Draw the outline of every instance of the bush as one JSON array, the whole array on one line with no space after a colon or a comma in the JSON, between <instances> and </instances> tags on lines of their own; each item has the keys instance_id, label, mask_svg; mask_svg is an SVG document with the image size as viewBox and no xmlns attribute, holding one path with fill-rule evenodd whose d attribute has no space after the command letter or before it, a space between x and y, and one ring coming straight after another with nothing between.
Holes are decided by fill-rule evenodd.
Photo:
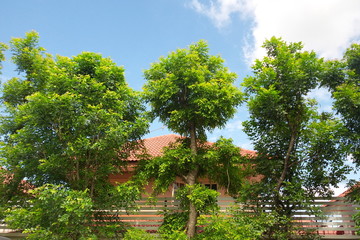
<instances>
[{"instance_id":1,"label":"bush","mask_svg":"<svg viewBox=\"0 0 360 240\"><path fill-rule=\"evenodd\" d=\"M251 240L260 239L266 230L268 226L273 224L273 219L266 215L259 216L255 217L244 213L237 212L232 209L231 211L226 213L223 215L213 215L210 217L201 217L199 223L205 225L204 232L198 235L196 239L202 239L225 240Z\"/></svg>"},{"instance_id":2,"label":"bush","mask_svg":"<svg viewBox=\"0 0 360 240\"><path fill-rule=\"evenodd\" d=\"M149 233L148 233L144 230L133 228L129 228L131 229L128 229L124 236L123 240L152 240L157 239L156 236L154 236Z\"/></svg>"},{"instance_id":3,"label":"bush","mask_svg":"<svg viewBox=\"0 0 360 240\"><path fill-rule=\"evenodd\" d=\"M92 232L90 225L93 205L91 199L88 195L87 191L81 191L71 190L61 185L55 185L47 184L43 186L29 191L34 197L30 200L26 206L20 207L14 207L6 211L6 216L5 220L9 227L15 229L22 229L24 233L29 233L27 239L59 240L66 239L98 239Z\"/></svg>"},{"instance_id":4,"label":"bush","mask_svg":"<svg viewBox=\"0 0 360 240\"><path fill-rule=\"evenodd\" d=\"M123 240L171 240L186 240L187 238L185 232L177 231L170 232L164 233L159 233L159 235L147 233L146 231L140 229L132 228L125 233Z\"/></svg>"},{"instance_id":5,"label":"bush","mask_svg":"<svg viewBox=\"0 0 360 240\"><path fill-rule=\"evenodd\" d=\"M181 231L184 231L185 229L186 224L188 220L188 213L186 212L165 212L164 215L164 220L162 224L159 229L160 232L163 233L169 233Z\"/></svg>"}]
</instances>

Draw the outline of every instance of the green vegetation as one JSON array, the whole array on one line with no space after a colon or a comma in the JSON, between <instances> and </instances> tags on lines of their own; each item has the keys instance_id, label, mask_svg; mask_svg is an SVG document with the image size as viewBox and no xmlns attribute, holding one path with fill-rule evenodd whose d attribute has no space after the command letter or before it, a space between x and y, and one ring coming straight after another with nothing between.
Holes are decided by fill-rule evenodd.
<instances>
[{"instance_id":1,"label":"green vegetation","mask_svg":"<svg viewBox=\"0 0 360 240\"><path fill-rule=\"evenodd\" d=\"M360 44L352 44L345 53L342 61L335 61L331 62L330 69L326 79L324 79L324 85L328 87L332 93L332 97L334 98L334 107L337 113L341 116L347 130L343 136L343 140L349 147L350 157L357 166L360 167L360 90ZM348 197L352 200L360 203L360 188L359 179L353 183L351 192ZM360 230L360 213L357 213L354 219L359 227Z\"/></svg>"},{"instance_id":2,"label":"green vegetation","mask_svg":"<svg viewBox=\"0 0 360 240\"><path fill-rule=\"evenodd\" d=\"M5 219L9 226L15 229L24 229L24 233L28 233L28 239L83 239L96 239L91 229L91 219L93 204L86 190L84 191L80 191L68 189L63 186L59 185L58 186L46 184L29 192L34 195L34 198L29 200L26 206L20 207L15 206L8 210L8 217Z\"/></svg>"},{"instance_id":3,"label":"green vegetation","mask_svg":"<svg viewBox=\"0 0 360 240\"><path fill-rule=\"evenodd\" d=\"M20 199L32 198L32 195L23 195L27 188L40 187L46 184L61 184L67 189L86 192L92 200L92 209L103 209L116 207L120 193L116 187L111 185L108 180L109 174L120 172L120 167L133 149L137 148L136 142L143 134L147 132L148 122L144 114L144 108L138 93L129 88L124 77L124 69L115 65L111 59L105 58L98 54L85 52L71 58L61 56L53 57L38 45L39 35L35 32L30 32L23 38L15 38L10 41L11 50L13 55L12 59L21 75L17 78L13 78L4 84L1 98L5 112L1 118L1 124L2 144L0 152L1 158L1 166L6 167L2 171L0 182L4 183L6 177L6 184L2 184L0 201L2 206L10 205ZM43 211L47 208L38 208ZM26 184L22 183L26 178Z\"/></svg>"},{"instance_id":4,"label":"green vegetation","mask_svg":"<svg viewBox=\"0 0 360 240\"><path fill-rule=\"evenodd\" d=\"M261 181L250 187L252 191L244 191L241 198L252 199L269 199L275 202L274 209L280 216L284 216L289 219L296 206L316 196L331 195L331 187L336 185L345 178L345 175L349 170L345 163L348 152L347 145L341 140L345 129L341 121L328 112L318 112L316 100L307 97L310 92L321 85L321 77L324 73L324 61L318 58L314 52L302 51L301 43L287 43L278 38L272 38L263 44L268 54L261 60L257 60L253 66L254 76L246 78L243 84L248 95L247 103L250 114L250 119L244 123L244 130L250 137L258 154L254 162L258 174L265 177ZM279 224L278 228L290 234L289 224Z\"/></svg>"},{"instance_id":5,"label":"green vegetation","mask_svg":"<svg viewBox=\"0 0 360 240\"><path fill-rule=\"evenodd\" d=\"M13 38L9 45L19 76L11 79L3 85L1 98L3 109L0 125L1 140L0 157L0 214L12 228L22 229L28 234L28 239L155 239L154 235L125 226L117 213L114 221L109 221L109 213L100 210L116 210L122 208L132 212L138 209L135 202L143 192L143 187L152 181L153 187L152 198L165 191L179 178L184 184L175 194L181 204L179 210L166 212L164 222L159 231L158 239L290 239L295 230L290 218L295 209L317 196L329 196L331 189L344 179L349 170L345 163L350 155L359 168L360 108L360 45L354 44L348 49L342 61L325 61L312 52L302 51L302 43L288 43L279 38L272 38L263 43L268 55L253 64L253 75L243 80L244 93L233 84L237 76L226 68L222 57L210 55L207 43L201 40L185 49L179 49L160 59L144 72L146 82L142 93L134 91L126 84L123 68L118 66L110 59L94 53L84 52L74 57L52 56L39 46L39 35L31 31L23 38ZM148 130L149 121L156 118L182 137L164 149L161 157L144 156L132 181L116 186L110 185L109 174L120 173L128 157L142 147L140 139ZM243 156L230 139L221 138L213 144L207 143L206 132L223 127L234 115L238 106L246 101L251 116L244 124L244 131L249 135L257 152L256 156ZM199 183L199 178L207 178L224 188L228 194L245 203L251 200L252 214L239 207L220 213L217 203L218 192L207 188ZM337 116L330 112L320 112L314 99L309 99L309 94L320 87L327 87L331 91ZM271 213L257 207L264 199L273 203ZM0 63L5 60L6 44L0 43ZM358 184L351 196L356 201L360 201ZM202 234L196 234L196 225L204 225ZM303 239L317 239L314 235L308 234ZM149 112L144 111L146 102L151 106ZM359 224L360 214L354 219ZM249 181L255 175L258 181Z\"/></svg>"},{"instance_id":6,"label":"green vegetation","mask_svg":"<svg viewBox=\"0 0 360 240\"><path fill-rule=\"evenodd\" d=\"M177 133L189 138L189 141L184 141L176 151L180 151L180 158L186 157L184 164L179 164L179 168L180 172L174 173L181 176L185 183L190 186L195 185L200 174L201 159L198 152L199 144L206 139L206 130L210 131L218 127L223 127L229 119L233 117L237 106L241 103L242 97L241 93L233 84L236 78L236 74L230 72L224 67L222 58L218 56L212 56L208 54L209 50L205 41L199 41L198 43L190 45L188 49L180 49L171 53L166 58L160 58L159 62L153 63L150 69L145 71L145 78L148 80L144 87L144 97L150 103L152 116L157 117L170 129ZM190 200L189 205L189 216L187 226L187 233L188 237L194 237L196 229L196 224L198 212L194 202ZM163 156L168 159L174 159L174 156L165 156L173 153L169 151ZM192 195L193 188L189 187L189 195ZM167 171L173 171L169 167Z\"/></svg>"},{"instance_id":7,"label":"green vegetation","mask_svg":"<svg viewBox=\"0 0 360 240\"><path fill-rule=\"evenodd\" d=\"M332 68L328 77L324 79L324 85L328 86L332 93L332 97L335 99L334 107L338 114L340 114L348 132L345 136L344 141L351 146L350 152L351 151L354 162L360 167L360 89L360 44L352 44L347 50L344 55L344 59L341 61L336 61L332 62Z\"/></svg>"}]
</instances>

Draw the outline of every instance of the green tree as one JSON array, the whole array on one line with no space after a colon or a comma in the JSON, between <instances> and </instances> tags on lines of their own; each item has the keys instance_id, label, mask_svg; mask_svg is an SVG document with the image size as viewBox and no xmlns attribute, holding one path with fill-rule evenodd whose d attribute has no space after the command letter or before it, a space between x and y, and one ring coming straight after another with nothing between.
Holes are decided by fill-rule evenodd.
<instances>
[{"instance_id":1,"label":"green tree","mask_svg":"<svg viewBox=\"0 0 360 240\"><path fill-rule=\"evenodd\" d=\"M336 70L339 71L343 74L336 75L336 78L328 78L326 84L326 85L330 86L334 100L334 108L342 117L348 131L346 136L346 140L349 145L351 145L351 153L359 168L360 166L360 91L360 44L352 44L345 53L343 61L336 64L342 66Z\"/></svg>"},{"instance_id":2,"label":"green tree","mask_svg":"<svg viewBox=\"0 0 360 240\"><path fill-rule=\"evenodd\" d=\"M356 164L357 168L360 168L360 44L352 44L350 48L345 52L344 59L347 67L345 68L347 79L341 85L337 86L333 94L335 101L334 105L337 112L341 114L348 130L346 138L347 142L351 147L350 152L353 159ZM353 185L350 197L353 200L360 202L360 185L357 181L357 184ZM358 233L360 233L360 213L357 213L354 217L354 219L358 228ZM360 179L356 180L360 181Z\"/></svg>"},{"instance_id":3,"label":"green tree","mask_svg":"<svg viewBox=\"0 0 360 240\"><path fill-rule=\"evenodd\" d=\"M290 216L297 205L301 205L304 199L310 199L317 194L324 195L331 193L331 186L335 186L342 180L349 167L345 166L346 154L346 148L341 139L344 129L340 120L325 112L319 113L316 107L316 101L307 97L310 92L317 88L324 73L324 65L323 60L318 58L314 52L302 51L302 43L287 43L281 39L273 37L265 42L263 46L267 52L267 56L261 60L257 60L253 66L254 76L246 78L243 84L248 95L248 107L250 114L250 119L244 123L244 130L250 137L258 154L254 162L258 172L264 178L256 186L252 186L251 199L260 196L274 201L274 210L281 216ZM285 227L285 231L290 230Z\"/></svg>"},{"instance_id":4,"label":"green tree","mask_svg":"<svg viewBox=\"0 0 360 240\"><path fill-rule=\"evenodd\" d=\"M13 78L4 84L1 98L5 111L1 118L1 131L3 139L0 152L1 156L1 166L5 167L8 178L6 184L1 187L1 201L10 201L16 196L15 192L22 193L25 178L28 186L39 187L45 184L63 184L69 189L83 191L88 189L88 193L94 204L94 209L114 204L113 200L118 192L117 188L111 185L108 180L109 174L119 172L122 165L132 149L137 148L137 141L143 134L147 132L148 122L144 114L144 107L138 93L132 90L125 81L123 68L118 66L110 59L94 53L84 52L72 58L60 56L54 57L47 53L38 45L39 37L36 32L30 32L23 38L15 38L11 40L12 59L21 75L17 78Z\"/></svg>"},{"instance_id":5,"label":"green tree","mask_svg":"<svg viewBox=\"0 0 360 240\"><path fill-rule=\"evenodd\" d=\"M334 110L341 116L347 130L344 134L344 140L350 147L349 154L358 168L360 167L360 44L352 44L346 51L342 60L342 61L331 61L323 85L328 86L332 94L334 101ZM355 184L351 187L351 192L348 196L351 200L360 202L360 186L358 182L360 179L356 179ZM359 213L353 217L358 227L360 225L360 215Z\"/></svg>"},{"instance_id":6,"label":"green tree","mask_svg":"<svg viewBox=\"0 0 360 240\"><path fill-rule=\"evenodd\" d=\"M184 136L189 138L188 147L184 155L188 156L186 161L185 170L182 175L185 183L191 186L196 184L200 169L200 165L197 160L199 142L206 139L206 130L210 131L217 127L223 127L226 123L235 113L235 107L239 105L242 99L240 91L233 84L236 78L236 74L229 72L227 68L223 66L223 59L218 56L209 56L207 43L203 41L199 41L198 43L190 45L188 49L180 49L171 53L166 57L160 58L158 62L152 64L150 69L146 70L144 74L147 82L144 86L144 96L151 106L151 113L154 118L157 117L171 130ZM187 235L192 238L195 233L195 228L197 216L197 211L194 204L190 202L189 211L189 219L187 225Z\"/></svg>"}]
</instances>

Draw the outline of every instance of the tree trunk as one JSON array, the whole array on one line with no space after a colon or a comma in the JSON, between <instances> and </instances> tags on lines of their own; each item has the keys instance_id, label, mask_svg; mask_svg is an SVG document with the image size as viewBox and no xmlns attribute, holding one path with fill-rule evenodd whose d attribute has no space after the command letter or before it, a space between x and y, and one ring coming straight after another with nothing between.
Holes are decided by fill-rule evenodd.
<instances>
[{"instance_id":1,"label":"tree trunk","mask_svg":"<svg viewBox=\"0 0 360 240\"><path fill-rule=\"evenodd\" d=\"M284 181L286 177L290 164L290 162L291 154L294 148L296 141L296 135L294 132L291 136L288 148L287 153L285 157L283 169L282 173L279 179L278 180L276 188L275 188L278 194Z\"/></svg>"},{"instance_id":2,"label":"tree trunk","mask_svg":"<svg viewBox=\"0 0 360 240\"><path fill-rule=\"evenodd\" d=\"M292 133L289 143L286 155L284 161L283 169L280 177L277 182L275 189L276 192L273 201L274 199L274 205L277 210L276 211L281 214L282 214L280 209L284 209L284 207L281 200L280 191L283 184L285 180L289 170L291 157L292 152L295 146L296 140L296 134L294 133Z\"/></svg>"},{"instance_id":3,"label":"tree trunk","mask_svg":"<svg viewBox=\"0 0 360 240\"><path fill-rule=\"evenodd\" d=\"M190 201L189 208L189 216L186 229L187 229L187 236L188 238L192 238L195 236L196 232L196 226L198 213L195 205L191 202ZM193 122L190 126L190 146L192 154L195 157L197 154L196 133L195 129L195 125ZM196 182L197 177L199 169L196 165L195 168L189 172L187 176L186 177L187 181L186 181L189 186L194 185Z\"/></svg>"}]
</instances>

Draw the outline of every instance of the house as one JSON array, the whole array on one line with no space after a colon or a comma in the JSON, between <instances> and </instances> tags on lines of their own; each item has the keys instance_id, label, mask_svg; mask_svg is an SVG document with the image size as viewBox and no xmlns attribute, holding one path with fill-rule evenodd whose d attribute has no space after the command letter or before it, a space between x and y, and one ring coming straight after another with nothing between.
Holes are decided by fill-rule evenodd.
<instances>
[{"instance_id":1,"label":"house","mask_svg":"<svg viewBox=\"0 0 360 240\"><path fill-rule=\"evenodd\" d=\"M177 139L181 138L181 135L171 134L166 135L144 139L143 141L144 147L149 155L154 157L162 155L164 147L168 146L172 143L176 142ZM113 184L123 183L129 180L134 174L134 170L139 163L139 159L134 155L133 155L127 159L127 167L123 169L123 173L114 174L109 177L109 181ZM220 192L221 196L226 196L225 189L219 187L216 182L211 181L208 179L199 179L200 183L201 183L210 188L216 190ZM178 187L185 183L179 178L177 178L173 185L169 187L168 191L158 197L173 197ZM239 148L240 154L247 155L254 156L256 151L241 149ZM146 192L151 192L152 186L151 184L145 187ZM214 143L208 142L209 146Z\"/></svg>"},{"instance_id":2,"label":"house","mask_svg":"<svg viewBox=\"0 0 360 240\"><path fill-rule=\"evenodd\" d=\"M14 175L10 173L7 169L1 166L0 167L0 180L1 182L0 183L5 185L10 183L14 176ZM21 180L18 186L18 189L23 193L27 193L29 190L34 189L34 186L27 181L25 180Z\"/></svg>"}]
</instances>

